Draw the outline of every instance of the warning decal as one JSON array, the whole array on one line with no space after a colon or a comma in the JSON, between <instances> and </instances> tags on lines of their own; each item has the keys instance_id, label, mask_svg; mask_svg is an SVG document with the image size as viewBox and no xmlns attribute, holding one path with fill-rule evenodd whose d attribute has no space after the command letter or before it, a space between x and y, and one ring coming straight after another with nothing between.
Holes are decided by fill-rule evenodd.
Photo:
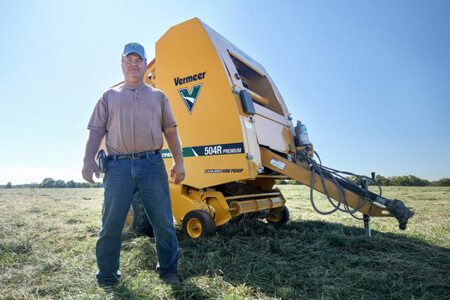
<instances>
[{"instance_id":1,"label":"warning decal","mask_svg":"<svg viewBox=\"0 0 450 300\"><path fill-rule=\"evenodd\" d=\"M275 158L273 158L270 160L270 164L275 167L281 170L285 170L284 169L286 165L285 163Z\"/></svg>"}]
</instances>

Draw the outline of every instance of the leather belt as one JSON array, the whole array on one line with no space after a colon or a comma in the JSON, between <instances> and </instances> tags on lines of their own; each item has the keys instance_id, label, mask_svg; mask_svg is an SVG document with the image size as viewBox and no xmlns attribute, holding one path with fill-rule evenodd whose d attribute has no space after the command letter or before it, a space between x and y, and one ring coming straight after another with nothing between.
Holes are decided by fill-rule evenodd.
<instances>
[{"instance_id":1,"label":"leather belt","mask_svg":"<svg viewBox=\"0 0 450 300\"><path fill-rule=\"evenodd\" d=\"M155 155L160 153L160 151L158 150L151 150L153 151L136 152L128 154L122 154L108 155L107 158L109 160L118 160L125 159L136 160L144 158L148 158L150 156Z\"/></svg>"}]
</instances>

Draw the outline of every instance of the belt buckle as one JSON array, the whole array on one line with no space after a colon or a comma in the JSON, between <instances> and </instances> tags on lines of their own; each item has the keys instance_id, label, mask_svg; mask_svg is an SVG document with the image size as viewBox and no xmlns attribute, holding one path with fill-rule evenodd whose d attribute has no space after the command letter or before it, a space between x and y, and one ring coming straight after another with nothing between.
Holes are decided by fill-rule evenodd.
<instances>
[{"instance_id":1,"label":"belt buckle","mask_svg":"<svg viewBox=\"0 0 450 300\"><path fill-rule=\"evenodd\" d=\"M131 153L131 158L134 160L140 159L139 154L141 153L137 152L133 152L135 153Z\"/></svg>"}]
</instances>

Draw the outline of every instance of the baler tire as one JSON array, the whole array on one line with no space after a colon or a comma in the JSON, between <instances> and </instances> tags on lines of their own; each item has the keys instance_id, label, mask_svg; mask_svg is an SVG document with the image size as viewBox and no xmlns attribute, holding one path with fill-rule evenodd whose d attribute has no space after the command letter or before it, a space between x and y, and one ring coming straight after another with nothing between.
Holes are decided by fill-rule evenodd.
<instances>
[{"instance_id":1,"label":"baler tire","mask_svg":"<svg viewBox=\"0 0 450 300\"><path fill-rule=\"evenodd\" d=\"M290 217L288 208L285 206L283 206L284 210L281 212L274 213L270 213L266 218L269 223L284 224L288 222Z\"/></svg>"},{"instance_id":2,"label":"baler tire","mask_svg":"<svg viewBox=\"0 0 450 300\"><path fill-rule=\"evenodd\" d=\"M127 216L125 223L123 232L124 234L135 233L142 235L146 235L150 237L154 237L153 227L149 221L146 213L141 199L139 193L135 193L130 210Z\"/></svg>"},{"instance_id":3,"label":"baler tire","mask_svg":"<svg viewBox=\"0 0 450 300\"><path fill-rule=\"evenodd\" d=\"M187 213L183 219L182 226L182 231L185 236L194 239L202 239L208 236L213 234L216 230L215 222L211 215L207 212L202 210L194 210Z\"/></svg>"}]
</instances>

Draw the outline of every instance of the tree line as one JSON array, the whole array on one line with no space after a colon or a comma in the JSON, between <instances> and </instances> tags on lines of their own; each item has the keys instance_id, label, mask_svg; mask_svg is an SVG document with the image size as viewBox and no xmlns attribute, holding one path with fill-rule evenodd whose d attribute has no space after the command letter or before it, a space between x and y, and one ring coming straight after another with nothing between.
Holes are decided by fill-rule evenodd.
<instances>
[{"instance_id":1,"label":"tree line","mask_svg":"<svg viewBox=\"0 0 450 300\"><path fill-rule=\"evenodd\" d=\"M375 175L375 182L371 181L368 185L376 185L378 184L382 186L450 186L450 178L445 178L435 181L429 181L425 179L422 179L413 175L403 176L398 176L386 177L379 175ZM352 176L347 177L347 179L359 186L361 186L361 182L360 177ZM284 181L278 182L281 184L301 184L295 180L287 180L289 181Z\"/></svg>"},{"instance_id":2,"label":"tree line","mask_svg":"<svg viewBox=\"0 0 450 300\"><path fill-rule=\"evenodd\" d=\"M67 181L61 180L55 180L52 178L46 178L40 183L22 184L14 185L10 182L9 182L5 185L0 187L5 188L98 188L103 187L103 184L99 182L92 184L86 182L78 183L80 182L75 182L72 180L65 182Z\"/></svg>"},{"instance_id":3,"label":"tree line","mask_svg":"<svg viewBox=\"0 0 450 300\"><path fill-rule=\"evenodd\" d=\"M435 181L429 181L425 179L422 179L418 177L413 175L403 176L398 176L386 177L379 175L375 175L375 182L369 182L369 185L376 185L378 184L382 186L450 186L450 178L446 178ZM348 178L356 184L360 185L361 183L358 177L353 176Z\"/></svg>"},{"instance_id":4,"label":"tree line","mask_svg":"<svg viewBox=\"0 0 450 300\"><path fill-rule=\"evenodd\" d=\"M382 186L450 186L450 178L445 178L435 181L429 181L412 175L404 176L399 176L385 177L378 174L375 178L376 182L369 182L369 185L376 185L377 183ZM104 185L100 182L93 184L85 182L79 183L72 180L68 181L60 180L55 180L52 178L46 178L40 183L23 184L13 185L10 181L5 185L0 186L0 188L100 188ZM355 176L348 177L346 178L358 185L362 185L359 178ZM279 181L278 184L301 184L295 180Z\"/></svg>"}]
</instances>

